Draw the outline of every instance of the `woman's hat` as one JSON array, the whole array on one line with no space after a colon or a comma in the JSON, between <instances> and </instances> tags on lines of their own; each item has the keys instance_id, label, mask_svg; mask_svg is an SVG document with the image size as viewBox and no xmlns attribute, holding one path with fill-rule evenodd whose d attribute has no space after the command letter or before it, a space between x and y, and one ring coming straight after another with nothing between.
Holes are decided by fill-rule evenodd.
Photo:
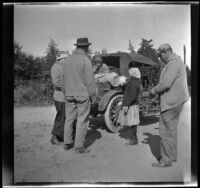
<instances>
[{"instance_id":1,"label":"woman's hat","mask_svg":"<svg viewBox=\"0 0 200 188\"><path fill-rule=\"evenodd\" d=\"M129 71L128 71L130 76L133 77L140 79L141 77L141 76L140 72L138 68L130 68Z\"/></svg>"},{"instance_id":2,"label":"woman's hat","mask_svg":"<svg viewBox=\"0 0 200 188\"><path fill-rule=\"evenodd\" d=\"M77 41L77 43L73 45L78 46L87 46L92 45L90 44L92 43L88 42L88 38L78 38Z\"/></svg>"}]
</instances>

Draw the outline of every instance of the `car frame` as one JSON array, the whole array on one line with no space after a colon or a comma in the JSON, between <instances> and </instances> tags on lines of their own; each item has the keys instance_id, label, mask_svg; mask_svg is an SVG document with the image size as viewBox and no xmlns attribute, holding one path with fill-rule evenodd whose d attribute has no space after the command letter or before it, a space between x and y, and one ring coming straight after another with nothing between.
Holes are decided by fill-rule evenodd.
<instances>
[{"instance_id":1,"label":"car frame","mask_svg":"<svg viewBox=\"0 0 200 188\"><path fill-rule=\"evenodd\" d=\"M147 96L143 97L143 93L148 90L156 84L156 81L153 81L152 77L155 78L152 74L159 70L159 65L155 62L150 59L143 56L134 52L130 53L122 52L118 52L116 53L112 53L100 54L101 58L103 59L103 63L109 67L110 72L115 72L121 76L128 76L128 71L130 67L136 67L140 69L141 75L141 83L143 82L145 77L150 80L147 87L142 87L139 97L139 101L140 117L145 116L159 116L159 97L157 96L150 98ZM118 116L122 106L123 95L124 89L122 86L115 87L107 83L97 83L98 89L98 95L94 101L92 102L90 115L91 113L94 117L98 114L104 115L105 124L108 130L113 133L117 133L122 127L118 122Z\"/></svg>"}]
</instances>

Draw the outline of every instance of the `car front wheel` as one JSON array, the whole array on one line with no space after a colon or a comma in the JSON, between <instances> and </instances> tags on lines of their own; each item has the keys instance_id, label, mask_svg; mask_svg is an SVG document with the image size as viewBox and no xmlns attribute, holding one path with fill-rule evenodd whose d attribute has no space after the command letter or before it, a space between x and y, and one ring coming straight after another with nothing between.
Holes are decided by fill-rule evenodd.
<instances>
[{"instance_id":1,"label":"car front wheel","mask_svg":"<svg viewBox=\"0 0 200 188\"><path fill-rule=\"evenodd\" d=\"M122 94L118 94L111 98L111 100L110 100L104 115L105 122L107 127L109 131L113 133L117 133L122 127L118 122L119 113L122 105L123 96Z\"/></svg>"}]
</instances>

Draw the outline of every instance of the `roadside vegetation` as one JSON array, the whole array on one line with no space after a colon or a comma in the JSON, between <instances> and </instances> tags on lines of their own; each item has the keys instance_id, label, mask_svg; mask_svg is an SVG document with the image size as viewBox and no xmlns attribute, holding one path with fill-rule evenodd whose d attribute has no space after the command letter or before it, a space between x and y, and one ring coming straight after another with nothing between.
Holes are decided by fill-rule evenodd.
<instances>
[{"instance_id":1,"label":"roadside vegetation","mask_svg":"<svg viewBox=\"0 0 200 188\"><path fill-rule=\"evenodd\" d=\"M63 52L57 48L58 46L55 41L51 39L43 57L35 57L22 51L22 46L19 42L15 41L14 44L14 106L23 106L27 105L30 106L53 105L53 87L51 79L50 70L51 67L55 61L60 52ZM136 51L135 51L133 46L129 40L129 47L130 53L135 52L147 57L154 61L158 63L162 69L162 64L158 59L155 54L155 49L152 44L152 39L148 40L142 39L140 44L140 48ZM191 72L187 66L186 68L188 77L189 93L191 90ZM153 78L158 80L160 69L157 73L157 76ZM106 49L102 49L102 53L108 53ZM93 53L91 48L89 55L91 57ZM94 54L100 54L100 52L94 52ZM66 50L67 55L71 54Z\"/></svg>"}]
</instances>

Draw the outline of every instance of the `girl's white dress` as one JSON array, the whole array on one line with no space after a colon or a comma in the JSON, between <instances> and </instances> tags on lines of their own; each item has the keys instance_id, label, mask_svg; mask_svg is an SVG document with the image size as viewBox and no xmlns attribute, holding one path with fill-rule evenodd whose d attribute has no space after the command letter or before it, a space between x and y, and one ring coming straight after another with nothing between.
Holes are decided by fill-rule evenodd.
<instances>
[{"instance_id":1,"label":"girl's white dress","mask_svg":"<svg viewBox=\"0 0 200 188\"><path fill-rule=\"evenodd\" d=\"M138 125L140 123L139 114L139 106L137 105L133 105L129 107L127 114L124 114L124 108L122 108L122 109L119 113L118 123L120 123L122 125L132 126L133 125Z\"/></svg>"}]
</instances>

